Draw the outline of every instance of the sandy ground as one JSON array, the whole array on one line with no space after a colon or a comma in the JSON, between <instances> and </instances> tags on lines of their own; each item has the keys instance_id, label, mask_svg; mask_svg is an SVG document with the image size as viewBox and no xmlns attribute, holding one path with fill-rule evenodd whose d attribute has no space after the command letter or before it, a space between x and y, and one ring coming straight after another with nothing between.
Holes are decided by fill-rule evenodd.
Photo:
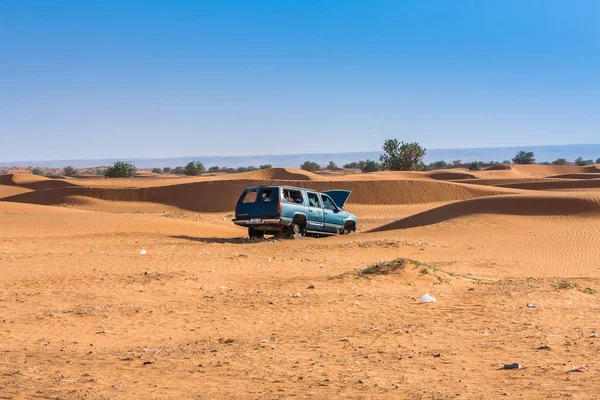
<instances>
[{"instance_id":1,"label":"sandy ground","mask_svg":"<svg viewBox=\"0 0 600 400\"><path fill-rule=\"evenodd\" d=\"M24 174L0 175L0 399L222 399L335 398L458 399L598 398L600 383L600 302L600 170L595 167L514 166L483 171L449 170L424 173L381 173L323 177L295 170L275 169L231 176L166 180L53 180ZM357 215L360 229L355 235L248 243L244 230L230 223L235 203L244 186L275 182L322 189L347 187L354 191L346 208ZM419 304L425 292L437 298L435 303ZM523 369L504 370L502 365L517 362ZM582 365L586 371L571 372Z\"/></svg>"}]
</instances>

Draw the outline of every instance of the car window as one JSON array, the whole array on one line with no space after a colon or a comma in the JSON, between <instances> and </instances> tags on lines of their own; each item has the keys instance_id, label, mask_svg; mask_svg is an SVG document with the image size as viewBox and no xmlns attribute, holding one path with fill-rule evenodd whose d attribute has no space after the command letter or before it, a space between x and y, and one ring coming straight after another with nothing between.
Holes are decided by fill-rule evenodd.
<instances>
[{"instance_id":1,"label":"car window","mask_svg":"<svg viewBox=\"0 0 600 400\"><path fill-rule=\"evenodd\" d=\"M319 203L318 195L315 193L309 193L307 194L309 202L309 206L314 207L320 207L320 201Z\"/></svg>"},{"instance_id":2,"label":"car window","mask_svg":"<svg viewBox=\"0 0 600 400\"><path fill-rule=\"evenodd\" d=\"M322 194L323 206L326 209L332 210L336 210L337 208L334 202L327 196Z\"/></svg>"},{"instance_id":3,"label":"car window","mask_svg":"<svg viewBox=\"0 0 600 400\"><path fill-rule=\"evenodd\" d=\"M241 203L252 203L256 202L258 193L256 189L252 189L245 192L240 200Z\"/></svg>"},{"instance_id":4,"label":"car window","mask_svg":"<svg viewBox=\"0 0 600 400\"><path fill-rule=\"evenodd\" d=\"M275 189L269 188L267 189L263 189L259 198L260 203L261 202L273 202L277 201L277 192Z\"/></svg>"},{"instance_id":5,"label":"car window","mask_svg":"<svg viewBox=\"0 0 600 400\"><path fill-rule=\"evenodd\" d=\"M297 190L284 189L283 194L283 201L289 202L297 204L303 204L304 200L301 192Z\"/></svg>"}]
</instances>

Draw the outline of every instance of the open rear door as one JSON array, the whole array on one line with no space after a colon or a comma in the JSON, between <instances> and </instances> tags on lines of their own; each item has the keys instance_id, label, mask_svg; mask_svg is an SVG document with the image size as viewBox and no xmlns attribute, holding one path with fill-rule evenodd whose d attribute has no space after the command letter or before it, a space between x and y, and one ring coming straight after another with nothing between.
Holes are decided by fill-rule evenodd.
<instances>
[{"instance_id":1,"label":"open rear door","mask_svg":"<svg viewBox=\"0 0 600 400\"><path fill-rule=\"evenodd\" d=\"M351 193L351 191L343 190L332 190L323 192L325 194L329 196L335 203L340 209L342 209Z\"/></svg>"}]
</instances>

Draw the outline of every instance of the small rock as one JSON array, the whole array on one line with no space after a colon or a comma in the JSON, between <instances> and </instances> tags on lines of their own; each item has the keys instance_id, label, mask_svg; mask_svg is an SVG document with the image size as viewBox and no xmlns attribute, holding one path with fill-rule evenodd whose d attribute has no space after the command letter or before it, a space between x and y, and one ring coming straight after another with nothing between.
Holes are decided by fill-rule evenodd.
<instances>
[{"instance_id":1,"label":"small rock","mask_svg":"<svg viewBox=\"0 0 600 400\"><path fill-rule=\"evenodd\" d=\"M319 266L320 269L324 268L324 266L325 265L321 264Z\"/></svg>"},{"instance_id":2,"label":"small rock","mask_svg":"<svg viewBox=\"0 0 600 400\"><path fill-rule=\"evenodd\" d=\"M269 342L269 341L268 339L264 339L260 341L259 344L264 344Z\"/></svg>"},{"instance_id":3,"label":"small rock","mask_svg":"<svg viewBox=\"0 0 600 400\"><path fill-rule=\"evenodd\" d=\"M511 364L505 364L503 365L503 369L521 369L524 367L519 363L513 363Z\"/></svg>"},{"instance_id":4,"label":"small rock","mask_svg":"<svg viewBox=\"0 0 600 400\"><path fill-rule=\"evenodd\" d=\"M535 306L533 304L529 303L527 303L527 307L530 308L535 308Z\"/></svg>"},{"instance_id":5,"label":"small rock","mask_svg":"<svg viewBox=\"0 0 600 400\"><path fill-rule=\"evenodd\" d=\"M221 286L219 287L221 290L225 290L226 288L226 286Z\"/></svg>"},{"instance_id":6,"label":"small rock","mask_svg":"<svg viewBox=\"0 0 600 400\"><path fill-rule=\"evenodd\" d=\"M274 350L276 349L276 345L273 345L271 349Z\"/></svg>"},{"instance_id":7,"label":"small rock","mask_svg":"<svg viewBox=\"0 0 600 400\"><path fill-rule=\"evenodd\" d=\"M149 365L154 363L151 361L146 361L142 364L145 365Z\"/></svg>"},{"instance_id":8,"label":"small rock","mask_svg":"<svg viewBox=\"0 0 600 400\"><path fill-rule=\"evenodd\" d=\"M551 348L549 344L542 344L539 348L538 346L538 350L550 350Z\"/></svg>"},{"instance_id":9,"label":"small rock","mask_svg":"<svg viewBox=\"0 0 600 400\"><path fill-rule=\"evenodd\" d=\"M435 354L432 356L435 358L443 358L443 354L439 353Z\"/></svg>"},{"instance_id":10,"label":"small rock","mask_svg":"<svg viewBox=\"0 0 600 400\"><path fill-rule=\"evenodd\" d=\"M295 294L294 297L301 297L301 295L299 292Z\"/></svg>"},{"instance_id":11,"label":"small rock","mask_svg":"<svg viewBox=\"0 0 600 400\"><path fill-rule=\"evenodd\" d=\"M592 332L589 337L592 338L597 338L598 336L598 334L594 332Z\"/></svg>"},{"instance_id":12,"label":"small rock","mask_svg":"<svg viewBox=\"0 0 600 400\"><path fill-rule=\"evenodd\" d=\"M202 368L205 366L203 364L199 364L198 367Z\"/></svg>"},{"instance_id":13,"label":"small rock","mask_svg":"<svg viewBox=\"0 0 600 400\"><path fill-rule=\"evenodd\" d=\"M315 289L315 286L314 285L310 285L306 288L309 289Z\"/></svg>"},{"instance_id":14,"label":"small rock","mask_svg":"<svg viewBox=\"0 0 600 400\"><path fill-rule=\"evenodd\" d=\"M350 338L348 337L344 337L340 338L340 341L345 342L349 342L350 340Z\"/></svg>"}]
</instances>

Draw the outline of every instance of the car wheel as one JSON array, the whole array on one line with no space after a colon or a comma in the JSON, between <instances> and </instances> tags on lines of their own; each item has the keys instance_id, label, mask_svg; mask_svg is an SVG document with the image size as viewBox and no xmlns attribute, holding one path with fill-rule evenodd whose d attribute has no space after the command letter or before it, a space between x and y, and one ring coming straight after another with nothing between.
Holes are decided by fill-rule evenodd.
<instances>
[{"instance_id":1,"label":"car wheel","mask_svg":"<svg viewBox=\"0 0 600 400\"><path fill-rule=\"evenodd\" d=\"M304 236L304 229L298 224L294 222L288 227L288 235L292 238L300 238L300 237Z\"/></svg>"}]
</instances>

